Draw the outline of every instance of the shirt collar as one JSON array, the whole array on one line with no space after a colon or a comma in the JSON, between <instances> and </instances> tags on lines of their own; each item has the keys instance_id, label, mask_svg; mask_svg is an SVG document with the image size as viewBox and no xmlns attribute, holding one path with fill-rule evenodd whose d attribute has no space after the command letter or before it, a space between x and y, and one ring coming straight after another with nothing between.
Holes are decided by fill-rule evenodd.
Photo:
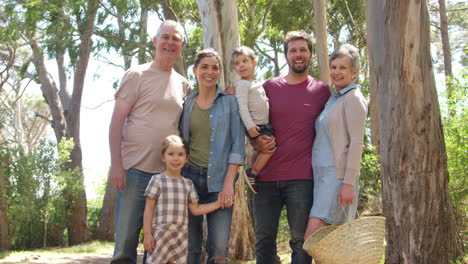
<instances>
[{"instance_id":1,"label":"shirt collar","mask_svg":"<svg viewBox=\"0 0 468 264\"><path fill-rule=\"evenodd\" d=\"M217 84L216 85L216 97L223 95L227 95L225 91ZM199 92L198 88L193 94L193 98L194 97L198 96Z\"/></svg>"},{"instance_id":2,"label":"shirt collar","mask_svg":"<svg viewBox=\"0 0 468 264\"><path fill-rule=\"evenodd\" d=\"M341 90L336 93L336 96L342 96L344 95L351 90L355 88L359 88L359 85L357 84L352 84L348 86Z\"/></svg>"}]
</instances>

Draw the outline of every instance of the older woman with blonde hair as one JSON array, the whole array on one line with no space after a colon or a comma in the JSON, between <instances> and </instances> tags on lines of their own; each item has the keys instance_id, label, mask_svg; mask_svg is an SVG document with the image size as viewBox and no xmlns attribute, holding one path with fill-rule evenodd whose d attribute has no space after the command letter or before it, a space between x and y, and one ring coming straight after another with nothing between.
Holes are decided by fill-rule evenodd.
<instances>
[{"instance_id":1,"label":"older woman with blonde hair","mask_svg":"<svg viewBox=\"0 0 468 264\"><path fill-rule=\"evenodd\" d=\"M343 44L331 54L329 64L331 81L337 91L331 95L324 109L316 120L316 135L312 152L312 162L314 177L314 189L313 206L309 215L309 220L305 235L305 240L321 227L332 224L341 224L353 220L356 212L359 187L360 162L363 148L363 141L367 111L367 103L360 90L360 86L356 82L358 75L360 57L357 48L349 44Z\"/></svg>"}]
</instances>

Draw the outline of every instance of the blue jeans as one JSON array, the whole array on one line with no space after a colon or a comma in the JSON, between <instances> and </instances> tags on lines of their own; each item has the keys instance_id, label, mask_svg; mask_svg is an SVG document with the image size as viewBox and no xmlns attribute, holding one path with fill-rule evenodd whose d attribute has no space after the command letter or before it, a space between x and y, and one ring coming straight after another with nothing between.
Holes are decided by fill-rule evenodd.
<instances>
[{"instance_id":1,"label":"blue jeans","mask_svg":"<svg viewBox=\"0 0 468 264\"><path fill-rule=\"evenodd\" d=\"M145 198L144 194L147 186L153 174L144 172L136 169L130 169L126 171L126 184L123 191L116 190L115 221L115 245L114 252L111 264L135 264L137 259L137 249L139 240L139 236L143 223L143 218L145 203Z\"/></svg>"},{"instance_id":2,"label":"blue jeans","mask_svg":"<svg viewBox=\"0 0 468 264\"><path fill-rule=\"evenodd\" d=\"M276 263L277 246L276 241L281 211L285 204L287 211L287 216L291 237L289 243L292 250L291 263L296 264L310 264L312 259L302 248L304 241L304 235L307 225L309 214L313 200L313 181L307 180L289 180L291 181L256 182L256 188L257 192L254 197L254 212L256 243L256 264L269 264Z\"/></svg>"},{"instance_id":3,"label":"blue jeans","mask_svg":"<svg viewBox=\"0 0 468 264\"><path fill-rule=\"evenodd\" d=\"M208 255L207 263L228 263L228 245L230 234L232 211L232 207L230 208L216 210L210 213L206 214L208 234L206 246ZM203 216L193 216L190 212L189 217L189 223L188 227L189 233L188 255L187 262L189 264L197 264L201 263L201 255L203 236ZM182 175L187 178L191 179L194 184L196 190L199 197L199 204L203 204L213 202L218 199L218 192L208 192L206 168L199 168L186 164L182 171ZM224 262L214 262L215 258L222 258L227 260Z\"/></svg>"}]
</instances>

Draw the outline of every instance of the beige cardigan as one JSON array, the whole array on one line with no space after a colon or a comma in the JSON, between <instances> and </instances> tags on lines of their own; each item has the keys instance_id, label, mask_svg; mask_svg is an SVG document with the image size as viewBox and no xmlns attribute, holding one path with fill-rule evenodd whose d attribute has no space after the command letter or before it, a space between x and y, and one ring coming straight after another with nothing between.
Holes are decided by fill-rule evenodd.
<instances>
[{"instance_id":1,"label":"beige cardigan","mask_svg":"<svg viewBox=\"0 0 468 264\"><path fill-rule=\"evenodd\" d=\"M336 175L337 179L344 179L345 184L353 185L360 172L360 163L364 142L363 142L365 127L365 122L367 114L367 103L360 90L361 89L355 88L346 93L343 99L334 105L330 111L328 120L329 134L333 152Z\"/></svg>"}]
</instances>

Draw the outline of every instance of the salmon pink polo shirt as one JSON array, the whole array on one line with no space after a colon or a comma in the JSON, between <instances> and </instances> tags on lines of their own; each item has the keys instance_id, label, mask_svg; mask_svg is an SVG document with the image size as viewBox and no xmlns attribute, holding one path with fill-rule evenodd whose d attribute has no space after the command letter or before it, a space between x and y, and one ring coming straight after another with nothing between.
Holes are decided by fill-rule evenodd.
<instances>
[{"instance_id":1,"label":"salmon pink polo shirt","mask_svg":"<svg viewBox=\"0 0 468 264\"><path fill-rule=\"evenodd\" d=\"M281 76L266 81L263 85L264 89L269 100L270 108L269 117L275 133L277 149L268 163L260 173L258 177L259 181L311 180L313 180L313 175L311 163L312 147L315 137L315 121L317 117L323 109L325 104L330 96L330 88L326 83L308 76L308 79L301 83L295 84L287 84Z\"/></svg>"},{"instance_id":2,"label":"salmon pink polo shirt","mask_svg":"<svg viewBox=\"0 0 468 264\"><path fill-rule=\"evenodd\" d=\"M173 134L178 135L178 125L185 96L190 92L190 87L186 79L174 70L164 71L154 67L149 63L136 66L128 70L123 77L119 88L115 95L115 98L121 98L131 106L131 110L127 117L126 121L123 128L123 135L121 149L123 167L127 170L131 168L137 169L149 173L159 173L165 171L165 165L162 161L161 156L162 145L165 138L169 135Z\"/></svg>"}]
</instances>

